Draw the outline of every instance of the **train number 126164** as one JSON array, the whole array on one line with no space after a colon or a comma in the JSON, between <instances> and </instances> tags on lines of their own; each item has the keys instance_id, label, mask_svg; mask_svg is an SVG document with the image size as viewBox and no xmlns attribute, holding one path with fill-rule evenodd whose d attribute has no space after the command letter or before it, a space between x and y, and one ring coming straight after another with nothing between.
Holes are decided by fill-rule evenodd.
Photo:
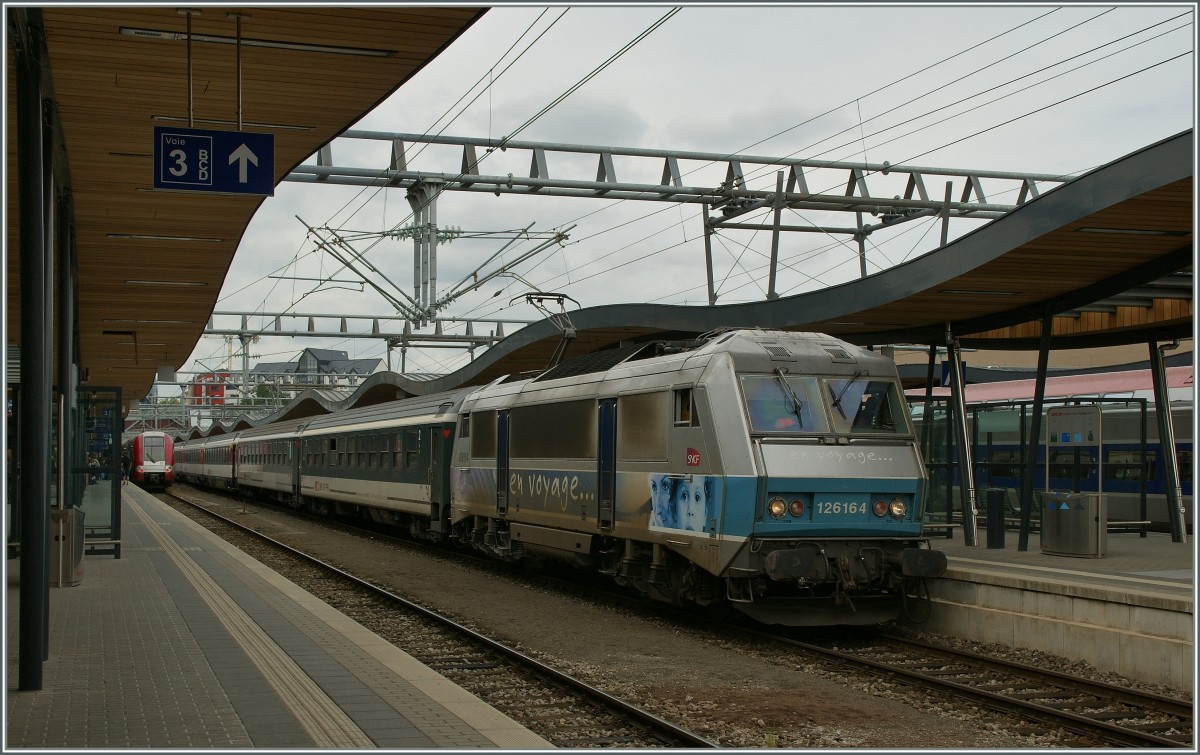
<instances>
[{"instance_id":1,"label":"train number 126164","mask_svg":"<svg viewBox=\"0 0 1200 755\"><path fill-rule=\"evenodd\" d=\"M816 513L821 514L831 514L838 515L847 514L866 513L868 509L867 503L863 502L824 501L816 503Z\"/></svg>"}]
</instances>

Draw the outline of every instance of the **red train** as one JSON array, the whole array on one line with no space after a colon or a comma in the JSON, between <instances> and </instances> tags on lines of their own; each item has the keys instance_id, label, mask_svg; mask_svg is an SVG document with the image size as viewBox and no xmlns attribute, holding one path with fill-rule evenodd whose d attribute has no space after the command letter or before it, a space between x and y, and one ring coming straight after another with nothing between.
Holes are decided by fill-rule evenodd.
<instances>
[{"instance_id":1,"label":"red train","mask_svg":"<svg viewBox=\"0 0 1200 755\"><path fill-rule=\"evenodd\" d=\"M129 479L140 487L164 489L170 486L174 479L174 446L172 438L163 432L149 431L139 434L126 444L125 454L131 460Z\"/></svg>"}]
</instances>

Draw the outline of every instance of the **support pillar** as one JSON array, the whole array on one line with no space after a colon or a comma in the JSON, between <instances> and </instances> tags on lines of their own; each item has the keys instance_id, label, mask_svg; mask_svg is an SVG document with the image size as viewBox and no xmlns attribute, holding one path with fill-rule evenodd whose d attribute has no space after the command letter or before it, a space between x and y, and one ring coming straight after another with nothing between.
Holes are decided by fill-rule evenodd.
<instances>
[{"instance_id":1,"label":"support pillar","mask_svg":"<svg viewBox=\"0 0 1200 755\"><path fill-rule=\"evenodd\" d=\"M43 663L46 658L49 517L48 500L50 485L50 359L45 347L49 325L45 315L47 271L43 201L41 67L34 53L25 44L17 53L17 160L20 237L21 320L20 460L21 532L18 690L41 690L43 685Z\"/></svg>"},{"instance_id":2,"label":"support pillar","mask_svg":"<svg viewBox=\"0 0 1200 755\"><path fill-rule=\"evenodd\" d=\"M1031 524L1032 511L1034 507L1033 494L1037 465L1037 453L1042 437L1042 420L1045 395L1045 388L1052 331L1052 314L1047 313L1042 320L1042 329L1035 382L1035 391L1030 430L1024 450L1025 468L1022 478L1022 487L1020 500L1021 512L1018 551L1027 551Z\"/></svg>"},{"instance_id":3,"label":"support pillar","mask_svg":"<svg viewBox=\"0 0 1200 755\"><path fill-rule=\"evenodd\" d=\"M1154 393L1155 412L1158 423L1158 434L1163 464L1164 482L1167 498L1167 514L1170 525L1173 542L1187 543L1186 522L1186 512L1183 503L1176 448L1175 436L1171 414L1169 391L1163 359L1164 348L1160 348L1156 341L1150 341L1149 346Z\"/></svg>"},{"instance_id":4,"label":"support pillar","mask_svg":"<svg viewBox=\"0 0 1200 755\"><path fill-rule=\"evenodd\" d=\"M76 419L78 404L76 396L75 323L75 293L76 287L75 236L72 221L72 202L69 194L64 194L57 208L58 217L57 254L58 258L57 321L58 357L56 373L59 392L63 397L63 418L59 421L62 429L59 441L60 452L59 475L60 497L67 507L79 506L83 492L76 483L76 476L69 471L75 466L83 464L84 459L76 455L78 423Z\"/></svg>"},{"instance_id":5,"label":"support pillar","mask_svg":"<svg viewBox=\"0 0 1200 755\"><path fill-rule=\"evenodd\" d=\"M953 429L955 433L955 437L960 475L960 492L963 515L963 525L965 544L969 546L977 546L977 518L976 491L972 451L967 426L964 377L961 367L961 351L958 341L952 335L949 325L947 325L947 346L954 413Z\"/></svg>"}]
</instances>

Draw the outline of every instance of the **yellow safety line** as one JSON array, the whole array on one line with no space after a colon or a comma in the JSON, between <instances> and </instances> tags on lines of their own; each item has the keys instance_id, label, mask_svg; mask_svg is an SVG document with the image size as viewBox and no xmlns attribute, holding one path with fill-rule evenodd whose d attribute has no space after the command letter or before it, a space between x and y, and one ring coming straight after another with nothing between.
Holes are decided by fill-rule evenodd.
<instances>
[{"instance_id":1,"label":"yellow safety line","mask_svg":"<svg viewBox=\"0 0 1200 755\"><path fill-rule=\"evenodd\" d=\"M319 748L375 748L375 744L345 713L236 603L148 514L142 506L127 496L124 503L132 506L213 611L237 642L243 647L260 672L294 714L300 725Z\"/></svg>"}]
</instances>

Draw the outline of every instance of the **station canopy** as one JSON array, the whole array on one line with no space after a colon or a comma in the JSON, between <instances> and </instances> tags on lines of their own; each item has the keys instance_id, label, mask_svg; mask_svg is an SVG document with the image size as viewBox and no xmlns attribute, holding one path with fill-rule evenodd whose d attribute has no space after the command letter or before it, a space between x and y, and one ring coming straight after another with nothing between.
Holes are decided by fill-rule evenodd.
<instances>
[{"instance_id":1,"label":"station canopy","mask_svg":"<svg viewBox=\"0 0 1200 755\"><path fill-rule=\"evenodd\" d=\"M1051 316L1053 350L1192 337L1194 134L1189 130L1094 170L917 259L855 281L814 292L755 303L711 306L611 305L570 312L577 335L566 350L569 357L642 339L690 337L724 327L747 326L820 331L864 345L944 343L947 329L967 347L1037 349L1044 319ZM90 385L117 386L134 401L148 392L160 367L182 365L207 326L233 254L261 198L151 190L153 126L187 124L189 99L186 18L176 7L46 7L10 11L10 36L16 16L45 29L46 70L63 136L55 151L68 166L78 253L78 315L80 362ZM192 17L191 86L196 127L236 128L235 23L240 15L243 128L274 134L276 182L407 81L486 11L470 7L287 7L223 8L200 6ZM550 321L541 321L511 334L456 374L402 385L404 393L426 393L547 367L562 334ZM11 344L19 338L19 226L8 223L8 337ZM10 220L18 218L13 45L9 45L8 208Z\"/></svg>"}]
</instances>

